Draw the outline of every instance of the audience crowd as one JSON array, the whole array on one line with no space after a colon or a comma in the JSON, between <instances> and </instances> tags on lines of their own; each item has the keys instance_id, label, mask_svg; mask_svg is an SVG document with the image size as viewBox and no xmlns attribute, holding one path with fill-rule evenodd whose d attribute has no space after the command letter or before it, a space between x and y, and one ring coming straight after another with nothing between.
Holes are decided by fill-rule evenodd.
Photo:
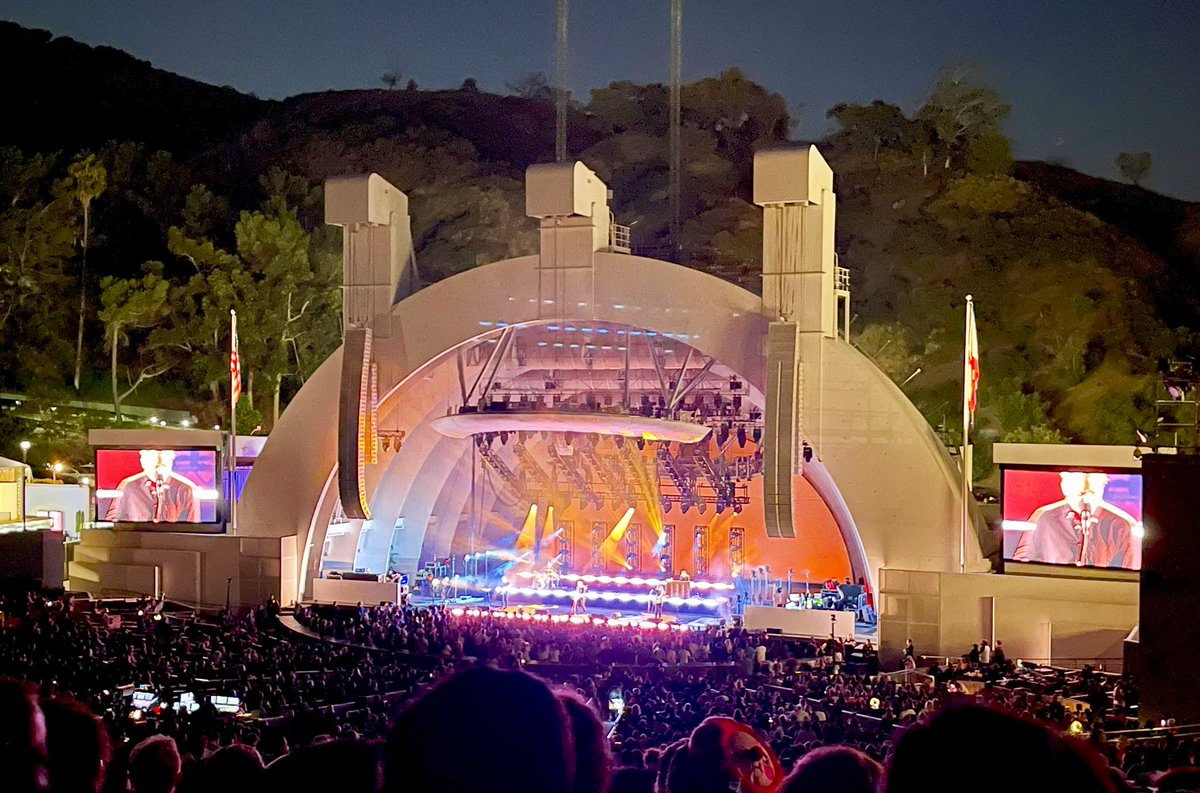
<instances>
[{"instance_id":1,"label":"audience crowd","mask_svg":"<svg viewBox=\"0 0 1200 793\"><path fill-rule=\"evenodd\" d=\"M873 647L826 640L785 640L733 627L681 630L600 620L568 622L454 608L301 607L289 616L272 603L250 614L205 616L145 602L119 610L98 602L36 592L0 598L0 752L6 790L164 793L260 791L546 791L550 793L759 791L1056 790L1200 789L1200 743L1179 731L1121 734L1136 725L1137 691L1131 680L1093 670L1070 671L1020 665L997 648L976 646L951 663L878 675Z\"/></svg>"}]
</instances>

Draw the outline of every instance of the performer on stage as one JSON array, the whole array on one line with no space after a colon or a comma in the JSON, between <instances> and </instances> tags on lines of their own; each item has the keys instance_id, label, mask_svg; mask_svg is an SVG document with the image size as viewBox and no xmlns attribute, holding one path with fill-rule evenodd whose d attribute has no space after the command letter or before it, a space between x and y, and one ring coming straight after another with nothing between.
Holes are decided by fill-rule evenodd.
<instances>
[{"instance_id":1,"label":"performer on stage","mask_svg":"<svg viewBox=\"0 0 1200 793\"><path fill-rule=\"evenodd\" d=\"M571 615L582 614L587 614L586 601L588 590L586 583L582 580L577 580L576 589L572 599Z\"/></svg>"},{"instance_id":2,"label":"performer on stage","mask_svg":"<svg viewBox=\"0 0 1200 793\"><path fill-rule=\"evenodd\" d=\"M662 619L663 615L663 608L665 603L666 595L665 585L659 583L651 592L651 596L652 614L655 619Z\"/></svg>"}]
</instances>

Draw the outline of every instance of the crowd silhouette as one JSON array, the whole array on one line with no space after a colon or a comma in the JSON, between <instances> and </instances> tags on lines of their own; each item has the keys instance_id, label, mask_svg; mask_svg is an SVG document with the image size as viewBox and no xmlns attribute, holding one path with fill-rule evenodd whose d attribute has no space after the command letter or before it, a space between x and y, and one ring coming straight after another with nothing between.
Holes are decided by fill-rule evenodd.
<instances>
[{"instance_id":1,"label":"crowd silhouette","mask_svg":"<svg viewBox=\"0 0 1200 793\"><path fill-rule=\"evenodd\" d=\"M890 675L874 673L871 648L826 640L784 640L732 627L682 630L594 621L552 622L527 616L442 608L299 607L292 617L271 603L251 613L202 615L149 602L117 612L94 601L32 591L0 599L0 749L5 791L172 793L259 791L521 791L555 793L756 791L1125 790L1152 785L1159 790L1190 790L1200 785L1196 742L1182 734L1123 735L1135 722L1137 695L1131 680L1098 672L1033 668L968 652L950 664Z\"/></svg>"}]
</instances>

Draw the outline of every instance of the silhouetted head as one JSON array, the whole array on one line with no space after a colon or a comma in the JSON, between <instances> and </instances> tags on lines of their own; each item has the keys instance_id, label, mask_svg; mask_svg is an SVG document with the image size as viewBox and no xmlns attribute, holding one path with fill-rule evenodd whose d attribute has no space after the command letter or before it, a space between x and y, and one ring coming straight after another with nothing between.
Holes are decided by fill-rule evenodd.
<instances>
[{"instance_id":1,"label":"silhouetted head","mask_svg":"<svg viewBox=\"0 0 1200 793\"><path fill-rule=\"evenodd\" d=\"M574 750L570 726L563 704L545 684L524 672L477 668L458 673L420 697L397 717L386 745L384 789L390 793L424 790L440 793L478 793L510 790L525 793L571 793L574 779Z\"/></svg>"},{"instance_id":2,"label":"silhouetted head","mask_svg":"<svg viewBox=\"0 0 1200 793\"><path fill-rule=\"evenodd\" d=\"M260 755L253 749L239 745L232 745L220 749L204 762L201 769L202 788L213 793L262 793L265 772Z\"/></svg>"},{"instance_id":3,"label":"silhouetted head","mask_svg":"<svg viewBox=\"0 0 1200 793\"><path fill-rule=\"evenodd\" d=\"M380 789L382 781L382 748L379 744L362 741L333 741L297 749L277 759L268 766L265 790L287 791L291 793L328 793L333 790L339 793L375 793Z\"/></svg>"},{"instance_id":4,"label":"silhouetted head","mask_svg":"<svg viewBox=\"0 0 1200 793\"><path fill-rule=\"evenodd\" d=\"M883 776L882 766L862 752L847 746L829 746L813 750L800 759L783 783L782 793L824 793L831 790L840 793L877 793Z\"/></svg>"},{"instance_id":5,"label":"silhouetted head","mask_svg":"<svg viewBox=\"0 0 1200 793\"><path fill-rule=\"evenodd\" d=\"M778 789L783 779L782 769L777 758L764 740L751 728L733 719L725 717L708 717L692 732L687 747L672 758L667 777L667 790L671 793L715 793L734 787L747 793L769 793Z\"/></svg>"},{"instance_id":6,"label":"silhouetted head","mask_svg":"<svg viewBox=\"0 0 1200 793\"><path fill-rule=\"evenodd\" d=\"M50 785L54 793L96 793L103 785L105 768L111 758L111 746L107 730L102 721L93 715L87 707L72 699L51 698L40 702L45 721Z\"/></svg>"},{"instance_id":7,"label":"silhouetted head","mask_svg":"<svg viewBox=\"0 0 1200 793\"><path fill-rule=\"evenodd\" d=\"M975 793L1045 790L1057 793L1111 793L1114 789L1102 761L1087 748L1027 719L989 707L966 703L949 705L926 722L909 728L896 744L887 770L886 793L900 793L968 789ZM990 762L983 774L979 762L981 746L1003 747L1004 762Z\"/></svg>"},{"instance_id":8,"label":"silhouetted head","mask_svg":"<svg viewBox=\"0 0 1200 793\"><path fill-rule=\"evenodd\" d=\"M43 715L32 689L25 684L12 679L0 678L0 764L6 789L19 793L40 793L48 789L48 776L46 766L46 729Z\"/></svg>"},{"instance_id":9,"label":"silhouetted head","mask_svg":"<svg viewBox=\"0 0 1200 793\"><path fill-rule=\"evenodd\" d=\"M138 743L131 752L128 764L128 777L133 793L171 793L179 783L182 765L180 754L173 738L162 735L154 735Z\"/></svg>"},{"instance_id":10,"label":"silhouetted head","mask_svg":"<svg viewBox=\"0 0 1200 793\"><path fill-rule=\"evenodd\" d=\"M575 693L563 691L558 694L567 714L574 746L575 770L573 793L604 793L608 786L612 763L611 751L601 722L596 712Z\"/></svg>"}]
</instances>

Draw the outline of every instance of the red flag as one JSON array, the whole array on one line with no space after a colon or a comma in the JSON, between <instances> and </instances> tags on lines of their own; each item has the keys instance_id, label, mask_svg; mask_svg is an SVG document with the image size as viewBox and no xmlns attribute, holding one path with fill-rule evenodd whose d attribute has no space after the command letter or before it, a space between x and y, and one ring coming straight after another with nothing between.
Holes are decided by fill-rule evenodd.
<instances>
[{"instance_id":1,"label":"red flag","mask_svg":"<svg viewBox=\"0 0 1200 793\"><path fill-rule=\"evenodd\" d=\"M966 323L966 341L964 383L964 399L972 418L977 406L978 386L980 375L979 349L973 302L968 300Z\"/></svg>"},{"instance_id":2,"label":"red flag","mask_svg":"<svg viewBox=\"0 0 1200 793\"><path fill-rule=\"evenodd\" d=\"M236 323L236 313L231 310L231 339L230 366L232 401L235 406L242 392L242 385L240 367L240 361L238 349L238 339Z\"/></svg>"}]
</instances>

